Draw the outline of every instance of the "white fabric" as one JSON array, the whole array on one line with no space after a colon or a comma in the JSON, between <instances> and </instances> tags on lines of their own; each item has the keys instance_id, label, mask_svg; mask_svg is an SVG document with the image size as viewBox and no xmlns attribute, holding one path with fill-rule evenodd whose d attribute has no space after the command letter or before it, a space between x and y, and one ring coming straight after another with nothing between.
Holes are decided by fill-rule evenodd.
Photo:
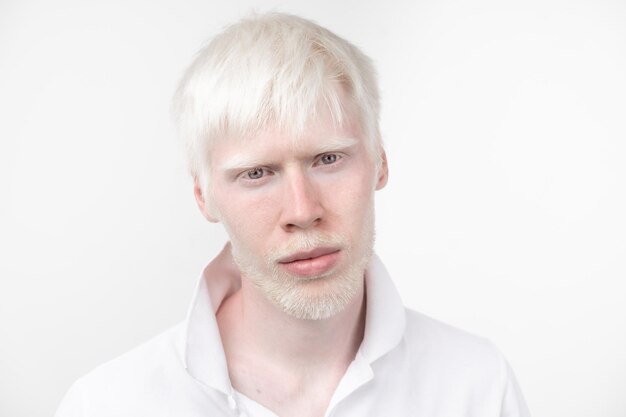
<instances>
[{"instance_id":1,"label":"white fabric","mask_svg":"<svg viewBox=\"0 0 626 417\"><path fill-rule=\"evenodd\" d=\"M398 293L380 260L374 256L366 272L367 311L364 339L357 354L337 388L326 412L327 416L519 417L530 416L511 369L498 351L490 342L451 327L403 307ZM234 390L230 383L225 357L214 313L223 300L239 288L240 282L223 251L204 271L188 315L185 321L135 349L99 367L73 384L56 413L56 417L193 417L226 416L275 417L274 413Z\"/></svg>"}]
</instances>

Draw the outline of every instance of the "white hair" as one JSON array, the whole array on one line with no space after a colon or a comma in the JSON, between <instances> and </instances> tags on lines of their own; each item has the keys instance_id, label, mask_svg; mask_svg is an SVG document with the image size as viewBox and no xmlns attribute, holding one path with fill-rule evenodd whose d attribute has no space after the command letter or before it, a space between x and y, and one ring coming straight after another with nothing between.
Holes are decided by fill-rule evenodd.
<instances>
[{"instance_id":1,"label":"white hair","mask_svg":"<svg viewBox=\"0 0 626 417\"><path fill-rule=\"evenodd\" d=\"M173 100L172 111L179 135L185 145L190 171L205 193L209 183L209 154L213 143L219 139L250 137L260 130L272 128L287 132L295 137L304 131L308 120L314 116L320 104L327 106L335 122L340 126L346 118L346 112L354 112L371 154L377 159L382 145L379 130L379 96L375 71L370 59L352 44L312 22L296 16L272 12L247 18L228 27L198 52L194 60L183 76ZM346 94L348 103L341 99L341 89Z\"/></svg>"}]
</instances>

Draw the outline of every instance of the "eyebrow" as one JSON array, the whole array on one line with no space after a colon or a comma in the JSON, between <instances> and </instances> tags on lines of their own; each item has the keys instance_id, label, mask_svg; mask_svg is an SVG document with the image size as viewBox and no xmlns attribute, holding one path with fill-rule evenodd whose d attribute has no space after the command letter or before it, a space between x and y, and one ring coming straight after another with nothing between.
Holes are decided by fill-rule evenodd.
<instances>
[{"instance_id":1,"label":"eyebrow","mask_svg":"<svg viewBox=\"0 0 626 417\"><path fill-rule=\"evenodd\" d=\"M243 152L234 155L220 164L222 170L227 171L233 171L256 167L256 166L267 165L267 159L263 158ZM334 137L317 146L311 148L311 153L317 155L334 151L343 151L357 144L359 140L355 138L345 137Z\"/></svg>"}]
</instances>

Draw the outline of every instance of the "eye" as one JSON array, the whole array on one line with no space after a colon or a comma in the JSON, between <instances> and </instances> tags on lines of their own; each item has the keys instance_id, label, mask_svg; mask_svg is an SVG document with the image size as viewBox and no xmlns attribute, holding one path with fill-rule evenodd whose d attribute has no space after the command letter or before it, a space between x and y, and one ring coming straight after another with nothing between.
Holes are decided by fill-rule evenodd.
<instances>
[{"instance_id":1,"label":"eye","mask_svg":"<svg viewBox=\"0 0 626 417\"><path fill-rule=\"evenodd\" d=\"M319 158L319 162L324 165L328 165L333 164L338 161L341 157L337 154L333 153L327 153L329 154L324 154Z\"/></svg>"},{"instance_id":2,"label":"eye","mask_svg":"<svg viewBox=\"0 0 626 417\"><path fill-rule=\"evenodd\" d=\"M255 180L262 178L266 173L264 169L259 167L258 167L248 171L244 174L246 179Z\"/></svg>"}]
</instances>

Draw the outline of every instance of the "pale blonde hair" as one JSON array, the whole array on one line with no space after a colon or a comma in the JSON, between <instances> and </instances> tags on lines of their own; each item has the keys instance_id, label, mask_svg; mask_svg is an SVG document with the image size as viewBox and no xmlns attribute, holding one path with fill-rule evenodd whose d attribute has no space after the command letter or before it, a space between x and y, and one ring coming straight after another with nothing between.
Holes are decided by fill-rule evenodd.
<instances>
[{"instance_id":1,"label":"pale blonde hair","mask_svg":"<svg viewBox=\"0 0 626 417\"><path fill-rule=\"evenodd\" d=\"M313 22L296 16L272 12L246 18L226 28L199 51L184 75L173 98L172 111L179 135L184 144L191 173L198 181L203 191L207 189L210 170L208 165L211 146L218 139L247 137L265 128L276 128L296 136L305 129L306 123L315 113L320 103L328 107L336 123L340 125L346 119L347 106L356 113L369 150L377 159L382 145L379 130L379 96L375 71L370 59L352 44ZM341 102L339 84L348 98L349 103Z\"/></svg>"}]
</instances>

